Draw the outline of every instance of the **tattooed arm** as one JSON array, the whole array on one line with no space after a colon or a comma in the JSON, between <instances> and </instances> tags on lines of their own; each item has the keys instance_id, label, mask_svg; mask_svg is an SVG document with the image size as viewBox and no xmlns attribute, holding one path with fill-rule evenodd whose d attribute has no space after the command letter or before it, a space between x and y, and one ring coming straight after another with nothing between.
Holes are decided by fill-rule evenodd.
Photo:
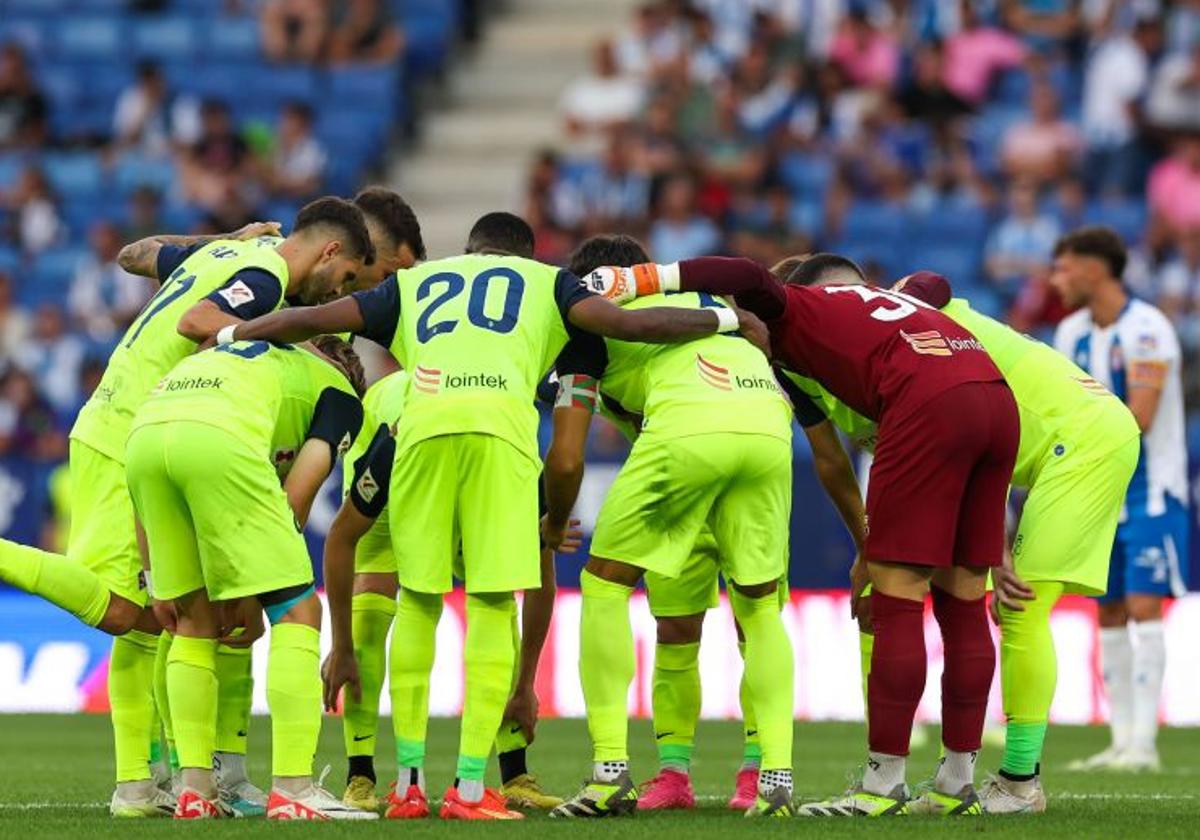
<instances>
[{"instance_id":1,"label":"tattooed arm","mask_svg":"<svg viewBox=\"0 0 1200 840\"><path fill-rule=\"evenodd\" d=\"M220 239L246 240L260 236L279 236L280 228L279 222L253 222L234 232L206 235L173 235L169 234L155 235L138 240L123 247L116 258L118 263L126 272L161 281L158 257L163 246L173 246L180 249L193 248Z\"/></svg>"}]
</instances>

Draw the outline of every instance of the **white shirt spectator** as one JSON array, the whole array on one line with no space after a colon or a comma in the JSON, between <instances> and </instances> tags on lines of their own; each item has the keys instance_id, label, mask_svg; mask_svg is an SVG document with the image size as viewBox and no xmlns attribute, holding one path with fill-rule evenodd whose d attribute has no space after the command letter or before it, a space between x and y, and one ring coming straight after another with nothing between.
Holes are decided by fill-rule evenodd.
<instances>
[{"instance_id":1,"label":"white shirt spectator","mask_svg":"<svg viewBox=\"0 0 1200 840\"><path fill-rule=\"evenodd\" d=\"M1086 143L1092 147L1120 146L1132 140L1137 130L1129 110L1130 105L1138 100L1145 91L1148 79L1148 60L1131 36L1121 34L1106 39L1099 44L1091 55L1086 66L1083 97L1082 124Z\"/></svg>"},{"instance_id":2,"label":"white shirt spectator","mask_svg":"<svg viewBox=\"0 0 1200 840\"><path fill-rule=\"evenodd\" d=\"M23 249L28 253L37 254L46 250L58 241L63 231L63 227L56 208L51 200L44 198L32 198L21 205L18 211L18 228L19 240Z\"/></svg>"},{"instance_id":3,"label":"white shirt spectator","mask_svg":"<svg viewBox=\"0 0 1200 840\"><path fill-rule=\"evenodd\" d=\"M568 119L587 125L603 125L632 120L641 108L643 96L643 86L637 79L623 76L605 78L597 76L587 76L578 79L568 85L561 98L561 109Z\"/></svg>"},{"instance_id":4,"label":"white shirt spectator","mask_svg":"<svg viewBox=\"0 0 1200 840\"><path fill-rule=\"evenodd\" d=\"M113 338L125 325L129 315L137 313L151 295L150 285L145 278L128 273L114 261L103 262L92 254L88 254L79 263L68 294L67 308L73 319L84 327L92 338L103 341Z\"/></svg>"},{"instance_id":5,"label":"white shirt spectator","mask_svg":"<svg viewBox=\"0 0 1200 840\"><path fill-rule=\"evenodd\" d=\"M1160 127L1172 129L1200 128L1200 88L1194 79L1200 74L1200 57L1194 52L1170 56L1163 60L1156 74L1149 93L1146 110L1151 122Z\"/></svg>"},{"instance_id":6,"label":"white shirt spectator","mask_svg":"<svg viewBox=\"0 0 1200 840\"><path fill-rule=\"evenodd\" d=\"M36 380L39 390L58 412L67 411L78 405L80 372L86 356L85 343L76 335L67 333L48 341L34 338L22 345L14 360L17 366L27 372Z\"/></svg>"}]
</instances>

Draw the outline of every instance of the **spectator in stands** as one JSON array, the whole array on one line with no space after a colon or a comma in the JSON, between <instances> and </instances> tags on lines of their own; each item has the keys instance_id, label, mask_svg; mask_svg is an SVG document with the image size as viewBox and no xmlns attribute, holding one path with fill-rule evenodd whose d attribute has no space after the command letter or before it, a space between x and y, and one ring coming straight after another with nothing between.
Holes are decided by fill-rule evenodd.
<instances>
[{"instance_id":1,"label":"spectator in stands","mask_svg":"<svg viewBox=\"0 0 1200 840\"><path fill-rule=\"evenodd\" d=\"M634 119L642 105L643 85L638 79L621 73L616 62L612 42L602 41L594 47L592 73L570 83L562 95L560 105L569 132L578 137L585 137L627 124Z\"/></svg>"},{"instance_id":2,"label":"spectator in stands","mask_svg":"<svg viewBox=\"0 0 1200 840\"><path fill-rule=\"evenodd\" d=\"M45 145L48 135L48 106L45 98L36 85L23 50L15 43L0 45L0 150L16 148L38 148Z\"/></svg>"},{"instance_id":3,"label":"spectator in stands","mask_svg":"<svg viewBox=\"0 0 1200 840\"><path fill-rule=\"evenodd\" d=\"M1004 22L1011 28L1022 35L1031 46L1038 49L1045 49L1063 44L1079 34L1082 28L1081 5L1080 0L1002 0L1001 6Z\"/></svg>"},{"instance_id":4,"label":"spectator in stands","mask_svg":"<svg viewBox=\"0 0 1200 840\"><path fill-rule=\"evenodd\" d=\"M684 50L686 26L673 18L671 4L660 0L643 3L638 7L632 27L619 37L613 47L615 60L621 73L645 77L653 77L675 61Z\"/></svg>"},{"instance_id":5,"label":"spectator in stands","mask_svg":"<svg viewBox=\"0 0 1200 840\"><path fill-rule=\"evenodd\" d=\"M1158 307L1174 322L1186 351L1193 352L1200 350L1200 275L1200 228L1194 228L1183 232L1176 238L1176 254L1158 270L1154 279Z\"/></svg>"},{"instance_id":6,"label":"spectator in stands","mask_svg":"<svg viewBox=\"0 0 1200 840\"><path fill-rule=\"evenodd\" d=\"M266 184L273 195L285 198L302 199L315 195L320 191L328 158L327 153L313 131L314 116L312 108L304 102L295 101L285 104L282 111L275 147L266 165Z\"/></svg>"},{"instance_id":7,"label":"spectator in stands","mask_svg":"<svg viewBox=\"0 0 1200 840\"><path fill-rule=\"evenodd\" d=\"M79 378L86 353L85 343L78 336L68 332L63 310L55 303L44 303L35 313L32 333L16 355L15 364L34 378L39 391L59 414L65 424L74 421L68 412L78 405Z\"/></svg>"},{"instance_id":8,"label":"spectator in stands","mask_svg":"<svg viewBox=\"0 0 1200 840\"><path fill-rule=\"evenodd\" d=\"M891 88L896 80L899 68L899 48L894 34L873 24L863 6L852 6L835 35L830 51L830 60L839 67L852 84L863 87Z\"/></svg>"},{"instance_id":9,"label":"spectator in stands","mask_svg":"<svg viewBox=\"0 0 1200 840\"><path fill-rule=\"evenodd\" d=\"M27 255L39 254L60 241L65 232L65 228L61 220L57 200L43 171L35 166L28 166L22 172L15 186L6 194L0 195L0 203L10 211L13 224L11 237Z\"/></svg>"},{"instance_id":10,"label":"spectator in stands","mask_svg":"<svg viewBox=\"0 0 1200 840\"><path fill-rule=\"evenodd\" d=\"M331 11L331 30L329 36L328 60L335 64L364 63L386 64L396 61L404 49L405 43L404 32L394 19L390 7L382 0L333 0Z\"/></svg>"},{"instance_id":11,"label":"spectator in stands","mask_svg":"<svg viewBox=\"0 0 1200 840\"><path fill-rule=\"evenodd\" d=\"M716 42L716 31L712 19L704 10L689 4L684 10L684 16L687 22L687 42L686 50L689 74L692 80L699 84L712 84L723 78L728 64L728 57L722 53Z\"/></svg>"},{"instance_id":12,"label":"spectator in stands","mask_svg":"<svg viewBox=\"0 0 1200 840\"><path fill-rule=\"evenodd\" d=\"M582 216L581 221L587 230L629 229L640 225L648 214L650 184L644 174L634 169L633 140L625 133L615 132L610 138L608 148L600 166L591 168L584 173L578 184L578 206Z\"/></svg>"},{"instance_id":13,"label":"spectator in stands","mask_svg":"<svg viewBox=\"0 0 1200 840\"><path fill-rule=\"evenodd\" d=\"M959 6L961 25L959 31L949 37L945 44L944 81L948 89L973 105L979 105L984 101L993 82L1000 73L1020 66L1026 56L1026 49L1019 39L1004 30L984 24L973 0L960 0Z\"/></svg>"},{"instance_id":14,"label":"spectator in stands","mask_svg":"<svg viewBox=\"0 0 1200 840\"><path fill-rule=\"evenodd\" d=\"M11 277L6 273L0 271L0 370L5 369L30 333L30 324L28 314L18 306L14 298L14 287Z\"/></svg>"},{"instance_id":15,"label":"spectator in stands","mask_svg":"<svg viewBox=\"0 0 1200 840\"><path fill-rule=\"evenodd\" d=\"M675 113L671 103L666 98L660 97L650 103L646 110L640 130L637 135L637 168L652 178L677 170L683 163L685 149L675 125Z\"/></svg>"},{"instance_id":16,"label":"spectator in stands","mask_svg":"<svg viewBox=\"0 0 1200 840\"><path fill-rule=\"evenodd\" d=\"M63 460L66 455L66 436L58 423L53 409L37 391L33 378L20 368L12 367L0 379L0 456L15 452L40 462L54 462Z\"/></svg>"},{"instance_id":17,"label":"spectator in stands","mask_svg":"<svg viewBox=\"0 0 1200 840\"><path fill-rule=\"evenodd\" d=\"M732 85L737 105L737 117L742 129L763 140L788 119L801 76L797 67L785 66L778 70L773 69L769 52L765 46L759 45L750 49L736 66L732 75Z\"/></svg>"},{"instance_id":18,"label":"spectator in stands","mask_svg":"<svg viewBox=\"0 0 1200 840\"><path fill-rule=\"evenodd\" d=\"M161 218L162 198L158 191L152 187L143 185L134 189L129 198L126 221L124 227L124 241L131 242L162 232L167 227Z\"/></svg>"},{"instance_id":19,"label":"spectator in stands","mask_svg":"<svg viewBox=\"0 0 1200 840\"><path fill-rule=\"evenodd\" d=\"M141 62L137 69L137 77L134 83L121 93L117 101L114 117L113 134L116 145L121 150L135 150L144 154L155 156L167 155L171 147L171 131L168 94L166 81L159 67L152 62Z\"/></svg>"},{"instance_id":20,"label":"spectator in stands","mask_svg":"<svg viewBox=\"0 0 1200 840\"><path fill-rule=\"evenodd\" d=\"M1200 45L1196 45L1188 52L1169 56L1162 61L1154 76L1146 106L1148 120L1155 127L1166 130L1200 130Z\"/></svg>"},{"instance_id":21,"label":"spectator in stands","mask_svg":"<svg viewBox=\"0 0 1200 840\"><path fill-rule=\"evenodd\" d=\"M329 24L327 5L323 0L265 0L260 19L263 49L268 58L280 62L314 63L319 60L328 36Z\"/></svg>"},{"instance_id":22,"label":"spectator in stands","mask_svg":"<svg viewBox=\"0 0 1200 840\"><path fill-rule=\"evenodd\" d=\"M181 178L185 197L211 212L243 212L246 203L244 190L252 186L252 163L246 143L235 131L228 107L223 103L211 100L202 104L201 111L201 133L199 139L183 156L181 163Z\"/></svg>"},{"instance_id":23,"label":"spectator in stands","mask_svg":"<svg viewBox=\"0 0 1200 840\"><path fill-rule=\"evenodd\" d=\"M1150 57L1159 51L1163 33L1156 18L1141 18L1132 33L1118 29L1114 21L1116 9L1112 6L1097 35L1097 42L1087 58L1083 94L1082 130L1087 147L1085 162L1085 175L1099 193L1130 194L1137 190L1141 174L1143 153L1138 140L1138 124L1140 117L1140 102L1148 83Z\"/></svg>"},{"instance_id":24,"label":"spectator in stands","mask_svg":"<svg viewBox=\"0 0 1200 840\"><path fill-rule=\"evenodd\" d=\"M112 222L101 221L92 226L89 237L90 251L78 264L68 295L68 309L75 323L95 340L103 342L113 340L131 323L153 292L152 284L144 278L130 274L118 265L117 257L122 245L122 234Z\"/></svg>"},{"instance_id":25,"label":"spectator in stands","mask_svg":"<svg viewBox=\"0 0 1200 840\"><path fill-rule=\"evenodd\" d=\"M1173 53L1187 53L1200 43L1200 0L1179 0L1168 10L1166 28L1169 51Z\"/></svg>"},{"instance_id":26,"label":"spectator in stands","mask_svg":"<svg viewBox=\"0 0 1200 840\"><path fill-rule=\"evenodd\" d=\"M1179 138L1171 155L1163 159L1151 170L1146 191L1151 217L1148 243L1153 249L1167 245L1183 232L1200 227L1200 133L1193 133Z\"/></svg>"},{"instance_id":27,"label":"spectator in stands","mask_svg":"<svg viewBox=\"0 0 1200 840\"><path fill-rule=\"evenodd\" d=\"M656 260L666 263L717 252L720 244L721 233L712 220L697 211L696 183L692 177L684 174L672 175L663 185L657 203L657 218L651 226L648 237L650 249Z\"/></svg>"},{"instance_id":28,"label":"spectator in stands","mask_svg":"<svg viewBox=\"0 0 1200 840\"><path fill-rule=\"evenodd\" d=\"M1011 177L1032 179L1040 183L1058 178L1067 174L1078 160L1081 149L1081 140L1078 130L1068 121L1061 116L1058 95L1048 83L1039 81L1031 88L1030 101L1031 120L1017 124L1010 128L1003 139L1002 156L1005 169Z\"/></svg>"},{"instance_id":29,"label":"spectator in stands","mask_svg":"<svg viewBox=\"0 0 1200 840\"><path fill-rule=\"evenodd\" d=\"M945 82L945 65L943 48L937 42L919 45L914 55L912 79L901 91L898 100L908 118L928 122L935 130L972 110L971 105L959 95L949 89Z\"/></svg>"},{"instance_id":30,"label":"spectator in stands","mask_svg":"<svg viewBox=\"0 0 1200 840\"><path fill-rule=\"evenodd\" d=\"M1032 279L1043 280L1050 267L1054 246L1061 232L1059 224L1053 217L1039 211L1037 186L1031 181L1018 181L1011 187L1009 197L1009 213L990 234L985 251L985 266L988 277L1006 305L1012 303L1024 283Z\"/></svg>"},{"instance_id":31,"label":"spectator in stands","mask_svg":"<svg viewBox=\"0 0 1200 840\"><path fill-rule=\"evenodd\" d=\"M765 171L766 157L763 144L745 129L739 117L739 101L734 90L726 89L718 95L715 124L712 131L696 144L696 152L706 172L722 183L730 187L748 186L761 180Z\"/></svg>"}]
</instances>

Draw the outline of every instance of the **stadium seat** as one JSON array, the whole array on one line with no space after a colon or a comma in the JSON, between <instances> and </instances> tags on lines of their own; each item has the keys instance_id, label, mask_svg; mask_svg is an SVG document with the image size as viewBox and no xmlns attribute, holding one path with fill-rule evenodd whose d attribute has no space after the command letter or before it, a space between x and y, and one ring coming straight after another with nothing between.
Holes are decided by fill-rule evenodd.
<instances>
[{"instance_id":1,"label":"stadium seat","mask_svg":"<svg viewBox=\"0 0 1200 840\"><path fill-rule=\"evenodd\" d=\"M193 19L182 16L172 15L170 16L149 16L137 19L132 26L132 41L134 54L138 59L147 58L159 60L168 58L178 60L190 59L196 50L195 36L196 24Z\"/></svg>"},{"instance_id":2,"label":"stadium seat","mask_svg":"<svg viewBox=\"0 0 1200 840\"><path fill-rule=\"evenodd\" d=\"M327 72L328 89L327 93L333 100L342 103L373 107L388 106L396 96L399 88L399 76L395 68L372 65L362 65L333 68Z\"/></svg>"},{"instance_id":3,"label":"stadium seat","mask_svg":"<svg viewBox=\"0 0 1200 840\"><path fill-rule=\"evenodd\" d=\"M254 75L241 77L239 95L260 102L269 102L278 105L289 100L298 100L314 104L319 92L316 72L309 67L293 66L280 66L264 64L255 69ZM254 83L247 85L247 78L252 78Z\"/></svg>"},{"instance_id":4,"label":"stadium seat","mask_svg":"<svg viewBox=\"0 0 1200 840\"><path fill-rule=\"evenodd\" d=\"M929 211L914 215L911 221L911 233L914 240L923 244L935 245L939 243L953 242L974 248L981 246L986 237L989 225L988 212L981 206L948 202L938 202Z\"/></svg>"},{"instance_id":5,"label":"stadium seat","mask_svg":"<svg viewBox=\"0 0 1200 840\"><path fill-rule=\"evenodd\" d=\"M67 16L58 23L53 35L54 48L60 57L70 60L95 60L110 59L121 54L128 46L123 36L121 22L119 18L94 16L88 17Z\"/></svg>"},{"instance_id":6,"label":"stadium seat","mask_svg":"<svg viewBox=\"0 0 1200 840\"><path fill-rule=\"evenodd\" d=\"M48 287L55 287L64 291L69 286L79 262L88 252L83 248L55 248L38 255L33 262L31 274L33 281L44 289Z\"/></svg>"},{"instance_id":7,"label":"stadium seat","mask_svg":"<svg viewBox=\"0 0 1200 840\"><path fill-rule=\"evenodd\" d=\"M71 4L71 0L5 0L0 5L0 9L6 15L38 15L53 16L66 11Z\"/></svg>"},{"instance_id":8,"label":"stadium seat","mask_svg":"<svg viewBox=\"0 0 1200 840\"><path fill-rule=\"evenodd\" d=\"M798 152L792 152L783 157L779 165L780 176L795 196L801 199L811 200L815 197L823 195L833 177L833 166L828 156Z\"/></svg>"},{"instance_id":9,"label":"stadium seat","mask_svg":"<svg viewBox=\"0 0 1200 840\"><path fill-rule=\"evenodd\" d=\"M219 16L212 18L205 26L208 35L203 39L203 49L210 57L222 59L251 60L259 56L259 30L257 20L246 18Z\"/></svg>"},{"instance_id":10,"label":"stadium seat","mask_svg":"<svg viewBox=\"0 0 1200 840\"><path fill-rule=\"evenodd\" d=\"M142 186L148 186L162 192L170 188L177 178L175 163L170 159L151 157L130 153L122 156L116 163L114 174L114 186L123 196Z\"/></svg>"},{"instance_id":11,"label":"stadium seat","mask_svg":"<svg viewBox=\"0 0 1200 840\"><path fill-rule=\"evenodd\" d=\"M905 253L905 273L920 270L934 271L947 277L953 284L975 285L979 269L979 251L973 247L965 247L948 243L940 245L927 245L911 249Z\"/></svg>"},{"instance_id":12,"label":"stadium seat","mask_svg":"<svg viewBox=\"0 0 1200 840\"><path fill-rule=\"evenodd\" d=\"M56 191L66 200L81 196L93 196L100 192L103 187L104 176L99 157L93 152L61 152L46 154L43 159L43 165L47 176Z\"/></svg>"},{"instance_id":13,"label":"stadium seat","mask_svg":"<svg viewBox=\"0 0 1200 840\"><path fill-rule=\"evenodd\" d=\"M0 245L0 273L12 275L18 271L22 262L21 254L17 249L4 245Z\"/></svg>"},{"instance_id":14,"label":"stadium seat","mask_svg":"<svg viewBox=\"0 0 1200 840\"><path fill-rule=\"evenodd\" d=\"M0 42L15 42L23 48L29 55L39 55L44 54L44 48L47 37L47 28L44 21L40 19L8 17L7 14L0 16Z\"/></svg>"},{"instance_id":15,"label":"stadium seat","mask_svg":"<svg viewBox=\"0 0 1200 840\"><path fill-rule=\"evenodd\" d=\"M1110 199L1089 203L1084 213L1084 223L1110 226L1127 241L1133 243L1141 240L1147 221L1147 210L1143 201L1130 199Z\"/></svg>"},{"instance_id":16,"label":"stadium seat","mask_svg":"<svg viewBox=\"0 0 1200 840\"><path fill-rule=\"evenodd\" d=\"M888 242L896 242L903 236L906 222L905 212L902 208L880 202L866 201L858 201L851 205L844 220L844 234L848 239L864 240L876 238Z\"/></svg>"}]
</instances>

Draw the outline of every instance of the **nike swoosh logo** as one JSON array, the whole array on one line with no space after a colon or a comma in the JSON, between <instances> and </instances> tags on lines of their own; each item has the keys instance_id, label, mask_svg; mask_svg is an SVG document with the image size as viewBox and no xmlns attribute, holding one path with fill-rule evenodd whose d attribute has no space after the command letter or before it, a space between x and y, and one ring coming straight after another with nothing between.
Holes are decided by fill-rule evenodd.
<instances>
[{"instance_id":1,"label":"nike swoosh logo","mask_svg":"<svg viewBox=\"0 0 1200 840\"><path fill-rule=\"evenodd\" d=\"M745 733L745 737L753 737L757 735L758 733L757 729L753 730L750 730Z\"/></svg>"},{"instance_id":2,"label":"nike swoosh logo","mask_svg":"<svg viewBox=\"0 0 1200 840\"><path fill-rule=\"evenodd\" d=\"M664 738L674 734L674 731L667 731L669 732L655 733L656 740L660 740Z\"/></svg>"},{"instance_id":3,"label":"nike swoosh logo","mask_svg":"<svg viewBox=\"0 0 1200 840\"><path fill-rule=\"evenodd\" d=\"M522 729L520 725L517 725L510 728L510 733L517 734L521 733Z\"/></svg>"},{"instance_id":4,"label":"nike swoosh logo","mask_svg":"<svg viewBox=\"0 0 1200 840\"><path fill-rule=\"evenodd\" d=\"M237 737L241 738L245 738L248 734L246 730L239 730L237 733Z\"/></svg>"},{"instance_id":5,"label":"nike swoosh logo","mask_svg":"<svg viewBox=\"0 0 1200 840\"><path fill-rule=\"evenodd\" d=\"M366 740L372 737L371 735L362 735L360 736L353 736L353 742L358 742Z\"/></svg>"}]
</instances>

